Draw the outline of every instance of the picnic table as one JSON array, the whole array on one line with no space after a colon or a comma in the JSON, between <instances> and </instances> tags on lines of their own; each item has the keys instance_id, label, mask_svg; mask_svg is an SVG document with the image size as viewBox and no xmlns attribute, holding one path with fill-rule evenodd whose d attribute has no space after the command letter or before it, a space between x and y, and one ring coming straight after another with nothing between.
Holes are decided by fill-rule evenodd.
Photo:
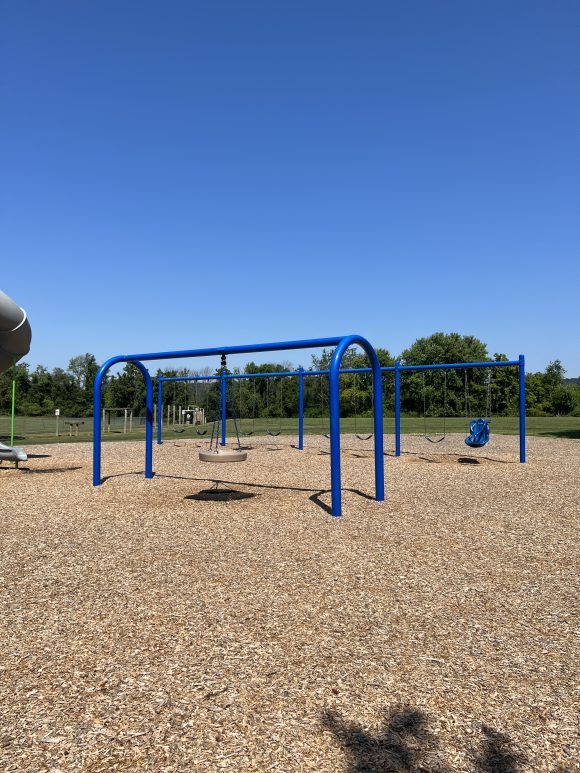
<instances>
[{"instance_id":1,"label":"picnic table","mask_svg":"<svg viewBox=\"0 0 580 773\"><path fill-rule=\"evenodd\" d=\"M85 421L76 420L78 421L66 421L63 423L69 427L69 436L72 437L73 435L73 429L74 427L76 437L79 433L79 426L84 425Z\"/></svg>"}]
</instances>

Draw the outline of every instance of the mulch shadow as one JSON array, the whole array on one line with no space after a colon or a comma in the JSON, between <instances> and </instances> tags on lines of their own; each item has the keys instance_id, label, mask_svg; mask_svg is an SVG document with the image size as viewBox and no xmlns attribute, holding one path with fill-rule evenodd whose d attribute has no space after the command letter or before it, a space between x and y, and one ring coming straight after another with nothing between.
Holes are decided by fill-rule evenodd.
<instances>
[{"instance_id":1,"label":"mulch shadow","mask_svg":"<svg viewBox=\"0 0 580 773\"><path fill-rule=\"evenodd\" d=\"M239 491L234 489L223 489L211 488L200 491L196 494L189 495L185 497L186 500L190 500L212 502L225 502L249 499L257 496L257 493Z\"/></svg>"}]
</instances>

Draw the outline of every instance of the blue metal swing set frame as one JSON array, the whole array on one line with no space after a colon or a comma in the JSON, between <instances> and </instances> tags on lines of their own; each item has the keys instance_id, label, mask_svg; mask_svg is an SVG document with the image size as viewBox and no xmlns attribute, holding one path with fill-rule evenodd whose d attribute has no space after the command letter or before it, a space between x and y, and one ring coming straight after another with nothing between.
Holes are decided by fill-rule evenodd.
<instances>
[{"instance_id":1,"label":"blue metal swing set frame","mask_svg":"<svg viewBox=\"0 0 580 773\"><path fill-rule=\"evenodd\" d=\"M382 428L382 380L380 364L375 350L365 337L355 334L346 336L212 348L125 355L118 355L107 360L100 368L95 378L93 397L94 406L93 429L93 486L99 486L103 482L101 471L101 390L104 377L111 367L122 362L132 362L143 375L146 387L146 419L145 478L153 478L153 381L143 361L178 359L277 351L335 347L329 371L330 447L331 487L331 510L333 517L342 515L340 440L340 410L339 377L341 360L349 347L358 345L366 352L373 376L374 424L375 497L377 501L384 501L383 437ZM225 377L222 381L222 417L226 407L225 393L226 383ZM221 445L226 446L226 423L222 421L222 432Z\"/></svg>"},{"instance_id":2,"label":"blue metal swing set frame","mask_svg":"<svg viewBox=\"0 0 580 773\"><path fill-rule=\"evenodd\" d=\"M393 372L395 379L395 456L401 456L401 372L470 368L518 367L519 379L519 462L526 463L525 426L525 356L520 354L518 360L404 366L397 361L394 366L381 367L375 350L366 338L355 334L346 336L234 346L125 355L118 355L107 360L98 371L94 382L93 455L93 486L99 486L103 481L101 472L102 440L101 394L103 380L110 367L123 362L133 363L143 375L146 387L145 477L151 479L153 474L153 380L143 361L177 359L277 351L335 347L329 370L308 371L304 370L248 374L228 374L224 371L216 376L159 377L157 393L157 445L162 444L162 414L163 384L167 382L221 380L221 445L226 446L227 381L239 379L277 377L299 377L299 415L298 422L299 450L304 449L304 376L327 375L329 382L331 497L331 512L334 517L342 516L340 437L340 398L339 377L341 373L373 373L373 418L375 497L376 501L384 501L384 478L382 394L382 373ZM340 369L342 359L348 348L359 345L369 357L370 368Z\"/></svg>"}]
</instances>

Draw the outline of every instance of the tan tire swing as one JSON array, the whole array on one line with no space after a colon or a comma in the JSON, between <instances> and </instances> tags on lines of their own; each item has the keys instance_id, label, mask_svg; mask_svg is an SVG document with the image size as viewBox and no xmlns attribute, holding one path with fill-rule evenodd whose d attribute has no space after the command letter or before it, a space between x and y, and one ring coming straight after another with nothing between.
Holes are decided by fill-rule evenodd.
<instances>
[{"instance_id":1,"label":"tan tire swing","mask_svg":"<svg viewBox=\"0 0 580 773\"><path fill-rule=\"evenodd\" d=\"M199 452L199 460L203 462L218 463L227 463L242 462L247 460L247 451L241 449L236 417L232 407L232 411L238 447L234 449L219 445L220 430L222 410L221 399L218 402L218 409L217 418L213 423L209 449L203 450ZM226 359L226 355L222 353L221 360L221 364L222 378L225 378L227 368ZM226 411L227 409L227 397L226 399Z\"/></svg>"},{"instance_id":2,"label":"tan tire swing","mask_svg":"<svg viewBox=\"0 0 580 773\"><path fill-rule=\"evenodd\" d=\"M236 449L229 449L225 447L216 448L199 452L199 460L205 462L212 462L225 463L247 461L247 453L248 452Z\"/></svg>"}]
</instances>

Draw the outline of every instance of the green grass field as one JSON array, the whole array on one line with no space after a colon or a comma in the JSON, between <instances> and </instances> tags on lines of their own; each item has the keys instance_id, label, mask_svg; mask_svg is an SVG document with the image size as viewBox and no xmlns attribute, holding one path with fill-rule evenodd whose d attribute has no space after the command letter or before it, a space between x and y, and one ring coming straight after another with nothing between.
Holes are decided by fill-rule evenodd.
<instances>
[{"instance_id":1,"label":"green grass field","mask_svg":"<svg viewBox=\"0 0 580 773\"><path fill-rule=\"evenodd\" d=\"M84 442L92 440L92 418L80 419L79 434L70 437L66 419L60 421L60 436L56 437L55 417L15 417L15 444L34 444L60 442ZM528 435L580 439L580 417L529 417L526 422L526 430ZM297 419L255 419L238 420L238 429L241 436L268 436L268 432L283 435L297 435ZM132 433L124 434L122 422L112 425L112 431L103 433L103 441L119 441L143 438L145 433L144 419L135 419ZM198 432L206 430L206 435L199 435L193 427L177 426L174 432L172 425L163 425L163 439L194 438L210 438L212 424L197 428ZM356 433L366 435L372 433L372 418L367 418L342 418L341 423L341 432L347 434ZM503 434L518 434L518 417L499 417L492 420L492 433ZM402 417L401 428L403 434L423 434L426 429L423 418ZM305 418L305 434L328 434L328 420ZM467 433L468 426L466 418L446 418L445 427L447 433ZM0 416L0 442L10 443L10 417ZM434 418L427 421L427 434L435 436L443 433L443 420ZM394 417L385 417L384 422L384 432L394 434ZM233 421L229 420L227 429L229 437L234 434Z\"/></svg>"}]
</instances>

